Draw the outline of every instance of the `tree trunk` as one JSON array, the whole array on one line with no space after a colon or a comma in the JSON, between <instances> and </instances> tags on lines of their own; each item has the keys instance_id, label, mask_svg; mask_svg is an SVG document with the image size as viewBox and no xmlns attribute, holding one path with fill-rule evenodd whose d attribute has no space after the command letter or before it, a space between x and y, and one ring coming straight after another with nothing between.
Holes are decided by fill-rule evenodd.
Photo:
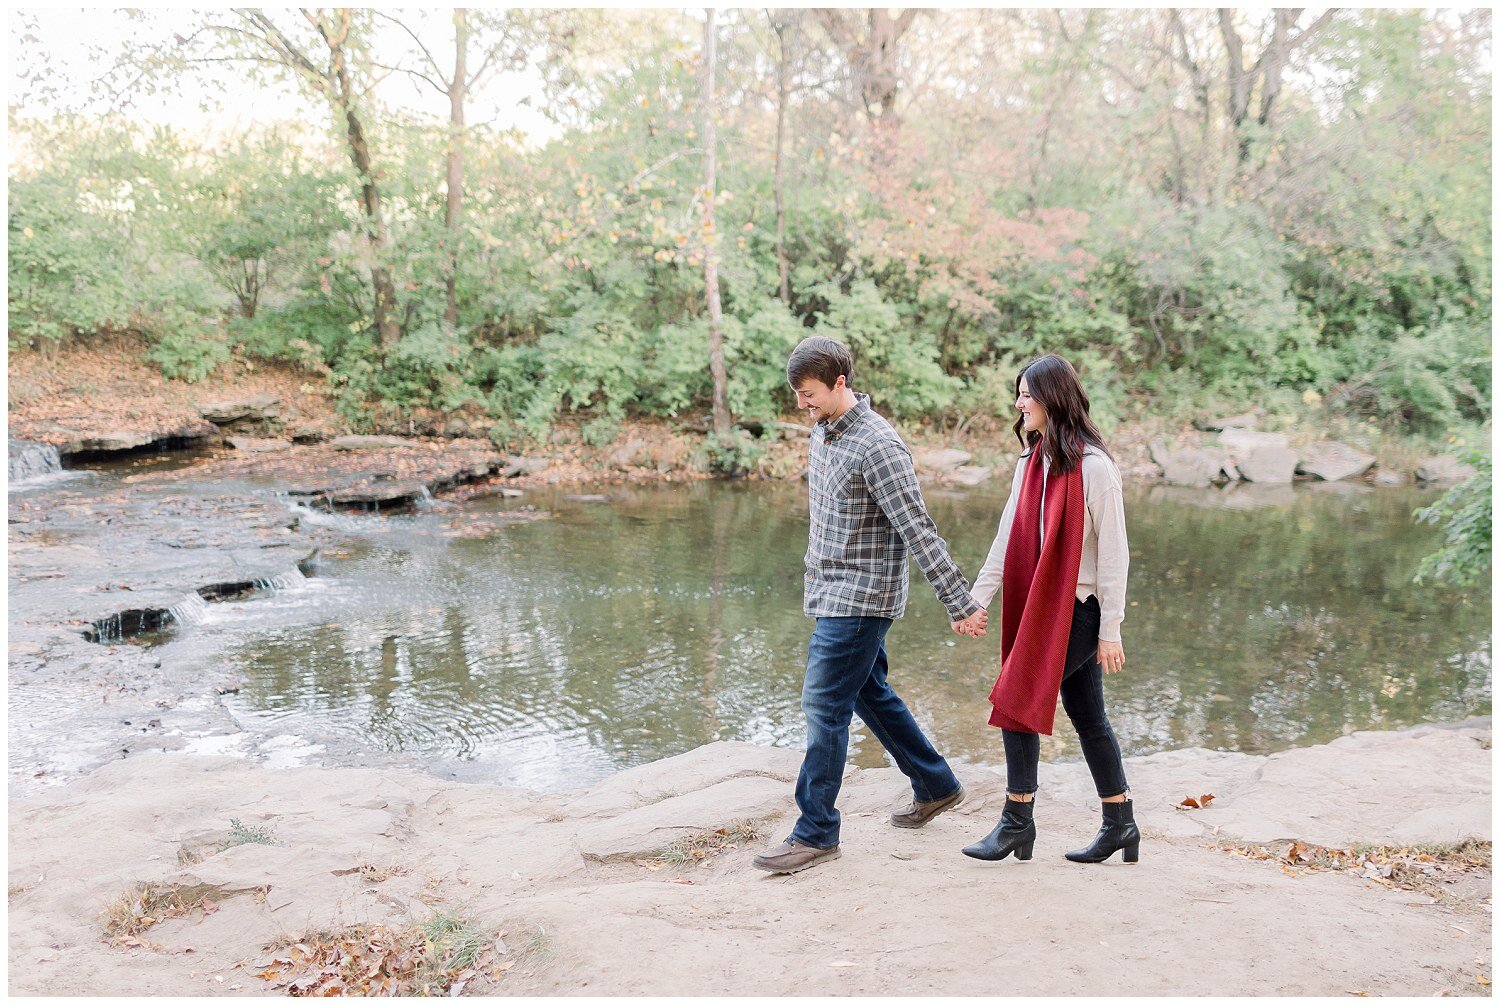
<instances>
[{"instance_id":1,"label":"tree trunk","mask_svg":"<svg viewBox=\"0 0 1500 1005\"><path fill-rule=\"evenodd\" d=\"M859 16L855 9L816 9L816 14L825 29L845 56L863 109L872 122L896 123L894 108L901 82L897 44L910 28L921 9L909 8L894 19L888 9L876 8L866 10L864 31L858 26Z\"/></svg>"},{"instance_id":2,"label":"tree trunk","mask_svg":"<svg viewBox=\"0 0 1500 1005\"><path fill-rule=\"evenodd\" d=\"M714 81L716 65L716 18L714 8L706 11L702 93L704 146L706 151L704 228L705 250L704 260L706 293L709 322L713 425L714 434L727 437L731 430L731 421L727 403L727 374L724 359L721 306L718 273L718 239L715 220L716 164L716 125L714 111Z\"/></svg>"},{"instance_id":3,"label":"tree trunk","mask_svg":"<svg viewBox=\"0 0 1500 1005\"><path fill-rule=\"evenodd\" d=\"M392 274L384 262L390 241L364 129L354 107L354 95L342 41L349 33L349 13L340 11L341 23L336 37L322 31L332 61L333 100L344 115L350 159L361 182L360 201L366 223L366 234L372 255L371 277L375 295L375 317L380 345L385 349L394 346L401 334L397 296Z\"/></svg>"},{"instance_id":4,"label":"tree trunk","mask_svg":"<svg viewBox=\"0 0 1500 1005\"><path fill-rule=\"evenodd\" d=\"M450 101L450 130L447 160L447 191L445 225L448 233L449 251L448 273L446 279L447 303L444 316L451 326L458 324L458 309L456 292L464 180L463 143L465 124L465 102L467 87L467 46L469 33L466 10L458 7L454 12L455 59L453 76L448 94Z\"/></svg>"},{"instance_id":5,"label":"tree trunk","mask_svg":"<svg viewBox=\"0 0 1500 1005\"><path fill-rule=\"evenodd\" d=\"M774 193L776 213L776 252L778 267L779 288L778 296L790 306L789 263L786 249L785 226L785 123L790 94L790 76L789 57L786 34L789 26L778 20L774 26L780 45L780 51L778 63L778 93L775 150Z\"/></svg>"},{"instance_id":6,"label":"tree trunk","mask_svg":"<svg viewBox=\"0 0 1500 1005\"><path fill-rule=\"evenodd\" d=\"M1227 111L1232 135L1236 148L1236 162L1241 165L1249 158L1249 139L1244 130L1244 125L1248 116L1256 69L1245 68L1243 43L1233 24L1233 10L1221 8L1218 12L1221 35L1225 45L1227 64Z\"/></svg>"}]
</instances>

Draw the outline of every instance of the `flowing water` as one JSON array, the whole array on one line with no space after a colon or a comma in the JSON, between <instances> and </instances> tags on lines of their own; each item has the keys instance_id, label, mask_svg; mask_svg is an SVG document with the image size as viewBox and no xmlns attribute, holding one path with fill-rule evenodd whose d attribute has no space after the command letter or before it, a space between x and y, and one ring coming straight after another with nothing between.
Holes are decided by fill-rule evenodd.
<instances>
[{"instance_id":1,"label":"flowing water","mask_svg":"<svg viewBox=\"0 0 1500 1005\"><path fill-rule=\"evenodd\" d=\"M191 645L193 633L233 632L216 657L249 678L231 705L246 723L420 757L460 776L549 789L573 786L720 738L799 747L804 737L799 695L810 622L801 615L802 554L806 537L806 493L795 485L700 483L689 486L611 489L608 503L569 501L561 491L437 507L406 517L339 517L363 533L324 559L312 578L264 600L230 606L170 645ZM1132 559L1124 637L1128 669L1106 681L1108 707L1127 755L1192 746L1260 753L1328 740L1344 733L1489 714L1492 701L1489 586L1460 591L1411 584L1412 569L1440 541L1438 532L1409 518L1434 492L1332 485L1231 490L1131 489L1126 500ZM982 641L955 637L925 580L914 570L908 612L888 636L893 683L944 752L975 763L1000 763L1000 736L985 724L988 691L998 670L998 630ZM971 492L928 491L929 508L966 574L972 577L991 543L1007 486L994 484ZM1076 739L1060 710L1056 737L1044 738L1044 758L1076 758ZM496 512L526 505L553 511L551 520L501 527ZM853 761L870 767L884 763L878 743L855 724Z\"/></svg>"}]
</instances>

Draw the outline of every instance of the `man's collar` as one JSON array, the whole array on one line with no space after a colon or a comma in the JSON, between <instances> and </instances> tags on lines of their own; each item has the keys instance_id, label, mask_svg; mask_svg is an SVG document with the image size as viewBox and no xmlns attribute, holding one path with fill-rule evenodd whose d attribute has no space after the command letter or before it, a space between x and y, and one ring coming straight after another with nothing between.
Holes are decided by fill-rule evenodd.
<instances>
[{"instance_id":1,"label":"man's collar","mask_svg":"<svg viewBox=\"0 0 1500 1005\"><path fill-rule=\"evenodd\" d=\"M856 403L835 419L825 424L825 437L837 438L841 436L858 421L863 414L870 411L870 400L868 395L860 392L854 392Z\"/></svg>"}]
</instances>

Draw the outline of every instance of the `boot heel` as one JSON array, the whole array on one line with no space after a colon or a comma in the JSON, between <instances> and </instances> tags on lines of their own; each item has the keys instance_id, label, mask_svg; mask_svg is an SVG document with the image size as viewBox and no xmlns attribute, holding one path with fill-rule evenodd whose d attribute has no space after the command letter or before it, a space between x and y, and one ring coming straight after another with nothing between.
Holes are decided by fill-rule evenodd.
<instances>
[{"instance_id":1,"label":"boot heel","mask_svg":"<svg viewBox=\"0 0 1500 1005\"><path fill-rule=\"evenodd\" d=\"M1138 863L1139 853L1139 841L1124 847L1123 852L1123 862L1130 864Z\"/></svg>"},{"instance_id":2,"label":"boot heel","mask_svg":"<svg viewBox=\"0 0 1500 1005\"><path fill-rule=\"evenodd\" d=\"M1032 859L1034 843L1034 840L1016 848L1015 854L1018 861L1028 861Z\"/></svg>"}]
</instances>

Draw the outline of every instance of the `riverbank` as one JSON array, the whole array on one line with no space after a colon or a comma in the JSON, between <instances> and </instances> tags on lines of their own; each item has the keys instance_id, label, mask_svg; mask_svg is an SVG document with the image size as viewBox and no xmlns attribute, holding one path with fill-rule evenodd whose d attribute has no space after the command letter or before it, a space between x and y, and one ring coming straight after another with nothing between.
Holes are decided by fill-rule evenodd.
<instances>
[{"instance_id":1,"label":"riverbank","mask_svg":"<svg viewBox=\"0 0 1500 1005\"><path fill-rule=\"evenodd\" d=\"M259 363L235 355L202 384L167 379L143 357L146 343L127 334L67 346L49 355L20 351L10 359L9 418L12 439L54 446L67 462L126 456L134 452L218 447L227 473L273 477L306 467L329 466L330 445L355 433L403 437L410 452L494 453L500 466L522 459L527 470L518 472L538 484L681 481L710 476L701 421L626 420L608 444L587 443L577 420L558 422L544 443L495 442L493 422L474 410L451 414L417 410L394 425L362 416L359 430L338 412L321 375L282 363ZM1288 419L1254 412L1239 416L1201 415L1192 423L1147 413L1110 430L1110 445L1127 481L1199 485L1245 480L1274 485L1296 477L1351 478L1379 484L1460 480L1468 470L1446 454L1447 447L1342 419L1287 425ZM1015 439L1004 421L977 415L951 431L905 422L901 427L926 476L942 484L968 485L1009 475L1015 460ZM338 486L352 505L409 500L421 485L397 452L366 462L363 472L346 470ZM757 440L759 456L749 476L774 480L798 478L805 464L805 429L796 421L786 421ZM427 477L426 488L479 476L468 463Z\"/></svg>"},{"instance_id":2,"label":"riverbank","mask_svg":"<svg viewBox=\"0 0 1500 1005\"><path fill-rule=\"evenodd\" d=\"M1333 871L1310 868L1311 845L1431 846L1490 836L1490 719L1386 733L1357 733L1325 745L1260 757L1190 749L1127 761L1144 838L1140 865L1075 866L1060 856L1092 835L1098 812L1082 764L1043 764L1037 856L1031 863L973 863L957 850L990 827L1003 799L1003 778L993 770L961 766L969 798L919 832L891 829L885 817L907 794L895 769L849 770L840 802L846 816L842 859L787 878L752 869L752 852L785 836L798 752L721 742L616 775L588 790L549 796L397 770L273 769L230 758L151 754L113 763L62 789L10 803L10 993L266 995L279 992L262 977L268 946L325 941L356 924L397 928L436 914L462 918L492 941L466 992L533 995L734 994L1488 995L1491 976L1489 866L1422 864L1382 875L1402 853L1378 852L1373 865ZM210 907L175 911L109 944L104 914L146 882L194 893ZM1207 809L1177 810L1177 802L1212 791Z\"/></svg>"}]
</instances>

